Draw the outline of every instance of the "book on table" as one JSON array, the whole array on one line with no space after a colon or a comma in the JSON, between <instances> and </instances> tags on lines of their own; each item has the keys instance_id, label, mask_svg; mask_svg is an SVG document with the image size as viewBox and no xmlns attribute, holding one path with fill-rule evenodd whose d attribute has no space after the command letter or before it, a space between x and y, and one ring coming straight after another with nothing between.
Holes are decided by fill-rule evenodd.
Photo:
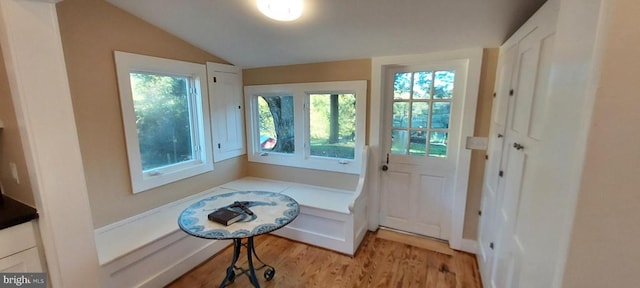
<instances>
[{"instance_id":1,"label":"book on table","mask_svg":"<svg viewBox=\"0 0 640 288\"><path fill-rule=\"evenodd\" d=\"M232 224L242 219L243 218L243 214L232 210L227 208L220 208L209 214L208 215L208 219L210 220L227 226Z\"/></svg>"}]
</instances>

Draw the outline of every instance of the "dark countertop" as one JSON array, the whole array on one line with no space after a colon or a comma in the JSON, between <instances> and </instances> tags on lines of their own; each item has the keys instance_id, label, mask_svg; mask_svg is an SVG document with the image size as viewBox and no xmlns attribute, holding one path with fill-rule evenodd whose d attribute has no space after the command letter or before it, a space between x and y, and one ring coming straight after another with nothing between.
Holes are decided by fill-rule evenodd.
<instances>
[{"instance_id":1,"label":"dark countertop","mask_svg":"<svg viewBox=\"0 0 640 288\"><path fill-rule=\"evenodd\" d=\"M38 218L38 214L36 209L6 196L7 195L1 195L2 199L0 202L0 229L2 229L21 224Z\"/></svg>"}]
</instances>

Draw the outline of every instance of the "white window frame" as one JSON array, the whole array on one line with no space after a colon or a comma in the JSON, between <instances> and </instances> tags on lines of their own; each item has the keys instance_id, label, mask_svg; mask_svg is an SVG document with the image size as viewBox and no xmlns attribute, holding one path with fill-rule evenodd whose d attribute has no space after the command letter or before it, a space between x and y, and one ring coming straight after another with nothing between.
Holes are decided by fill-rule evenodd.
<instances>
[{"instance_id":1,"label":"white window frame","mask_svg":"<svg viewBox=\"0 0 640 288\"><path fill-rule=\"evenodd\" d=\"M212 150L207 91L206 80L206 65L116 51L114 52L122 113L133 193L137 193L213 170ZM192 84L190 98L191 104L192 142L194 154L192 160L170 165L147 171L142 170L141 156L130 80L130 76L132 72L150 73L186 77L190 78Z\"/></svg>"},{"instance_id":2,"label":"white window frame","mask_svg":"<svg viewBox=\"0 0 640 288\"><path fill-rule=\"evenodd\" d=\"M344 81L264 85L244 86L246 110L248 160L253 162L330 171L354 174L360 174L362 159L361 151L365 146L366 123L367 80L359 80L355 81ZM354 94L356 98L356 135L354 159L346 159L314 156L310 155L309 106L309 94ZM269 96L267 95L293 96L294 106L294 118L295 152L290 154L282 153L266 153L260 149L258 117L258 96Z\"/></svg>"}]
</instances>

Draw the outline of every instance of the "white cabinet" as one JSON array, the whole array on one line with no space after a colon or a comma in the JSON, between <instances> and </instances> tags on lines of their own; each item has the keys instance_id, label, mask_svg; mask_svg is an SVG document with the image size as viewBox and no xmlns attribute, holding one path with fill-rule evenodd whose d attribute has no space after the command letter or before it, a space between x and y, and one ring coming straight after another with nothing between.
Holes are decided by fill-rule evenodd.
<instances>
[{"instance_id":1,"label":"white cabinet","mask_svg":"<svg viewBox=\"0 0 640 288\"><path fill-rule=\"evenodd\" d=\"M246 154L244 123L244 112L242 74L241 69L235 66L209 62L207 62L207 69L209 93L209 99L214 151L214 162L218 162L224 160Z\"/></svg>"},{"instance_id":2,"label":"white cabinet","mask_svg":"<svg viewBox=\"0 0 640 288\"><path fill-rule=\"evenodd\" d=\"M28 222L0 230L0 272L11 272L15 273L24 272L43 272L43 269L35 238L35 221Z\"/></svg>"},{"instance_id":3,"label":"white cabinet","mask_svg":"<svg viewBox=\"0 0 640 288\"><path fill-rule=\"evenodd\" d=\"M479 251L478 260L484 287L501 288L519 287L519 271L534 255L527 251L530 228L519 222L521 213L525 213L531 194L536 192L530 189L539 153L545 153L540 149L543 138L545 111L548 104L548 83L553 51L559 1L549 1L501 47L496 87L496 96L494 100L490 132L487 164L485 172L479 229ZM545 284L539 287L549 287ZM545 281L553 277L547 277Z\"/></svg>"}]
</instances>

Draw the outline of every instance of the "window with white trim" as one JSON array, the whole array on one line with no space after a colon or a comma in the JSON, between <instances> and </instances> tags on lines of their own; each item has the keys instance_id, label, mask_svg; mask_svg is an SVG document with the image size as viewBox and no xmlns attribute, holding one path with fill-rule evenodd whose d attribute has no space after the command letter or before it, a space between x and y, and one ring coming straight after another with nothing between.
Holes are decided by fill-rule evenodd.
<instances>
[{"instance_id":1,"label":"window with white trim","mask_svg":"<svg viewBox=\"0 0 640 288\"><path fill-rule=\"evenodd\" d=\"M245 86L246 119L248 134L249 161L280 165L357 174L360 173L361 153L356 153L364 147L366 108L366 81L346 81Z\"/></svg>"},{"instance_id":2,"label":"window with white trim","mask_svg":"<svg viewBox=\"0 0 640 288\"><path fill-rule=\"evenodd\" d=\"M115 59L130 172L133 194L213 170L211 139L206 89L206 65L115 51Z\"/></svg>"}]
</instances>

